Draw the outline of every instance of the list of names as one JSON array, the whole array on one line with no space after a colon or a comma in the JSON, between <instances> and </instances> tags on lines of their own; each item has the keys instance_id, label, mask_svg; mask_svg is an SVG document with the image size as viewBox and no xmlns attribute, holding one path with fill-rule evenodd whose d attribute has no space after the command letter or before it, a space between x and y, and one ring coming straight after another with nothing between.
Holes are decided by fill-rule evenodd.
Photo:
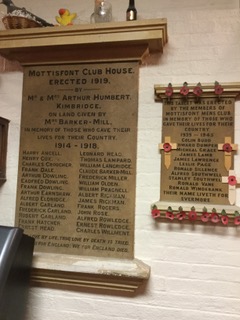
<instances>
[{"instance_id":1,"label":"list of names","mask_svg":"<svg viewBox=\"0 0 240 320\"><path fill-rule=\"evenodd\" d=\"M224 142L227 136L234 142L234 99L230 98L223 98L219 99L215 98L202 98L199 102L192 99L174 99L164 102L163 111L163 125L162 130L163 142L165 137L170 137L172 143L178 144L176 150L172 149L170 153L171 161L170 167L166 168L164 161L164 156L162 157L161 172L161 192L160 199L164 201L187 202L211 204L229 204L228 195L228 185L221 182L223 176L228 176L228 172L224 163L224 152L217 147ZM165 151L161 151L163 155Z\"/></svg>"}]
</instances>

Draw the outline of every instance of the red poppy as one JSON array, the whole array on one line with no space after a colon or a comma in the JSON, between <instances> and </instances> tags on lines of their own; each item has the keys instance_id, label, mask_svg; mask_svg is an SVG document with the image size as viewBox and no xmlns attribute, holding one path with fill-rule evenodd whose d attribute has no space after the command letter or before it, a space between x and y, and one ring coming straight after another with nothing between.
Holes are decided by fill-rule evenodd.
<instances>
[{"instance_id":1,"label":"red poppy","mask_svg":"<svg viewBox=\"0 0 240 320\"><path fill-rule=\"evenodd\" d=\"M206 212L203 212L202 216L201 214L201 220L204 222L208 222L210 217L210 213Z\"/></svg>"},{"instance_id":2,"label":"red poppy","mask_svg":"<svg viewBox=\"0 0 240 320\"><path fill-rule=\"evenodd\" d=\"M218 223L220 219L218 214L215 212L214 211L211 215L211 221L214 223Z\"/></svg>"},{"instance_id":3,"label":"red poppy","mask_svg":"<svg viewBox=\"0 0 240 320\"><path fill-rule=\"evenodd\" d=\"M216 81L215 84L214 90L215 94L219 96L220 95L222 94L224 90L222 86Z\"/></svg>"},{"instance_id":4,"label":"red poppy","mask_svg":"<svg viewBox=\"0 0 240 320\"><path fill-rule=\"evenodd\" d=\"M186 214L184 211L182 211L178 213L177 216L178 220L182 221L184 218L185 220Z\"/></svg>"},{"instance_id":5,"label":"red poppy","mask_svg":"<svg viewBox=\"0 0 240 320\"><path fill-rule=\"evenodd\" d=\"M239 211L235 211L234 214L234 224L236 225L240 225L240 215Z\"/></svg>"},{"instance_id":6,"label":"red poppy","mask_svg":"<svg viewBox=\"0 0 240 320\"><path fill-rule=\"evenodd\" d=\"M225 225L227 225L229 221L229 217L226 215L222 215L221 218L222 223Z\"/></svg>"},{"instance_id":7,"label":"red poppy","mask_svg":"<svg viewBox=\"0 0 240 320\"><path fill-rule=\"evenodd\" d=\"M240 225L240 215L239 215L235 217L234 220L234 224L236 225Z\"/></svg>"},{"instance_id":8,"label":"red poppy","mask_svg":"<svg viewBox=\"0 0 240 320\"><path fill-rule=\"evenodd\" d=\"M223 146L223 151L230 153L232 151L232 147L230 143L225 143Z\"/></svg>"},{"instance_id":9,"label":"red poppy","mask_svg":"<svg viewBox=\"0 0 240 320\"><path fill-rule=\"evenodd\" d=\"M169 220L173 220L174 219L174 215L172 211L172 208L170 207L169 206L165 214L166 218L171 219Z\"/></svg>"},{"instance_id":10,"label":"red poppy","mask_svg":"<svg viewBox=\"0 0 240 320\"><path fill-rule=\"evenodd\" d=\"M160 210L155 207L154 209L153 207L151 214L152 212L152 217L155 219L160 217Z\"/></svg>"},{"instance_id":11,"label":"red poppy","mask_svg":"<svg viewBox=\"0 0 240 320\"><path fill-rule=\"evenodd\" d=\"M235 176L229 176L228 179L228 184L232 186L235 186L237 184L237 180Z\"/></svg>"},{"instance_id":12,"label":"red poppy","mask_svg":"<svg viewBox=\"0 0 240 320\"><path fill-rule=\"evenodd\" d=\"M202 95L203 91L201 87L201 85L199 82L198 84L194 89L193 91L194 95L197 95L195 96L200 97Z\"/></svg>"},{"instance_id":13,"label":"red poppy","mask_svg":"<svg viewBox=\"0 0 240 320\"><path fill-rule=\"evenodd\" d=\"M170 82L169 84L165 91L165 95L168 97L171 97L173 94L173 90L172 85Z\"/></svg>"},{"instance_id":14,"label":"red poppy","mask_svg":"<svg viewBox=\"0 0 240 320\"><path fill-rule=\"evenodd\" d=\"M197 215L196 211L192 210L191 210L188 215L189 219L189 220L193 221L197 219Z\"/></svg>"},{"instance_id":15,"label":"red poppy","mask_svg":"<svg viewBox=\"0 0 240 320\"><path fill-rule=\"evenodd\" d=\"M187 96L189 92L189 90L187 82L184 82L183 86L180 90L180 94L184 96Z\"/></svg>"},{"instance_id":16,"label":"red poppy","mask_svg":"<svg viewBox=\"0 0 240 320\"><path fill-rule=\"evenodd\" d=\"M172 147L170 143L167 142L163 144L163 148L165 152L170 152L172 149Z\"/></svg>"}]
</instances>

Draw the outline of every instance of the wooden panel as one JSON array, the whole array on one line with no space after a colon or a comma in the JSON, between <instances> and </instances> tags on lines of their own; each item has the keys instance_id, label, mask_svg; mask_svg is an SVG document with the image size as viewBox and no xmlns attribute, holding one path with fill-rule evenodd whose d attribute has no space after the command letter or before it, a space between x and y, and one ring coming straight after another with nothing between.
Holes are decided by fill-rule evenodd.
<instances>
[{"instance_id":1,"label":"wooden panel","mask_svg":"<svg viewBox=\"0 0 240 320\"><path fill-rule=\"evenodd\" d=\"M0 117L0 181L5 181L6 179L6 164L7 150L7 146L8 128L9 120L5 119Z\"/></svg>"}]
</instances>

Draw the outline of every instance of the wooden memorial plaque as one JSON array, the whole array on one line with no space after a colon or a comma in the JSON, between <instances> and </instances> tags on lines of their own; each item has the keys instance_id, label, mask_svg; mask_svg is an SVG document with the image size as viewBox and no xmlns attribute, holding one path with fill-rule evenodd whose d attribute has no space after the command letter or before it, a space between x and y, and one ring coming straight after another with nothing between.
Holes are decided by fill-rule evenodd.
<instances>
[{"instance_id":1,"label":"wooden memorial plaque","mask_svg":"<svg viewBox=\"0 0 240 320\"><path fill-rule=\"evenodd\" d=\"M36 239L35 252L57 253L118 258L133 258L136 163L138 92L138 62L125 62L121 63L78 64L24 67L24 80L19 167L17 201L16 224Z\"/></svg>"},{"instance_id":2,"label":"wooden memorial plaque","mask_svg":"<svg viewBox=\"0 0 240 320\"><path fill-rule=\"evenodd\" d=\"M155 218L161 216L161 212L170 219L174 219L174 212L180 221L185 217L187 212L199 212L200 216L204 212L216 213L216 211L222 215L228 214L240 216L239 208L235 206L236 196L236 188L240 181L237 177L234 170L234 156L238 147L234 140L235 101L240 91L240 84L225 84L221 86L216 81L215 85L190 85L186 87L185 82L183 87L170 85L167 87L155 86L155 93L156 101L162 101L162 141L159 145L161 156L161 177L160 200L154 204L152 213ZM212 220L214 221L214 214Z\"/></svg>"}]
</instances>

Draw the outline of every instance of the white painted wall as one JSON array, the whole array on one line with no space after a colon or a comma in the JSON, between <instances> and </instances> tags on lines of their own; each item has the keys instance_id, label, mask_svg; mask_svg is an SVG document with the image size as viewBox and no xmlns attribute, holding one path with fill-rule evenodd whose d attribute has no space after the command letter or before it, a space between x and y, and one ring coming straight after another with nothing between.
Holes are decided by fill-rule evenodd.
<instances>
[{"instance_id":1,"label":"white painted wall","mask_svg":"<svg viewBox=\"0 0 240 320\"><path fill-rule=\"evenodd\" d=\"M159 18L166 17L168 21L169 42L165 47L163 55L157 54L148 58L140 69L139 111L138 162L137 186L135 256L150 265L152 269L151 277L145 290L135 298L122 295L110 295L42 289L31 289L27 320L97 320L147 320L171 320L176 318L186 320L240 320L240 255L239 250L240 228L215 226L168 224L155 224L150 215L150 205L159 199L160 179L160 157L158 151L158 144L161 140L161 104L154 102L153 88L155 84L182 83L186 81L190 83L205 82L240 82L240 24L239 1L221 0L183 0L155 0L141 1L136 0L140 18ZM0 116L11 119L9 131L7 181L0 189L0 224L13 225L15 204L20 118L22 76L20 72L0 73ZM92 11L94 1L73 0L31 1L15 0L16 4L25 6L44 18L53 22L58 9L65 6L79 14L80 23L87 22ZM112 0L114 20L124 20L128 0ZM240 145L240 104L236 103L235 142ZM235 159L235 170L240 176L240 150ZM236 203L240 206L240 192ZM1 5L1 12L6 9Z\"/></svg>"}]
</instances>

